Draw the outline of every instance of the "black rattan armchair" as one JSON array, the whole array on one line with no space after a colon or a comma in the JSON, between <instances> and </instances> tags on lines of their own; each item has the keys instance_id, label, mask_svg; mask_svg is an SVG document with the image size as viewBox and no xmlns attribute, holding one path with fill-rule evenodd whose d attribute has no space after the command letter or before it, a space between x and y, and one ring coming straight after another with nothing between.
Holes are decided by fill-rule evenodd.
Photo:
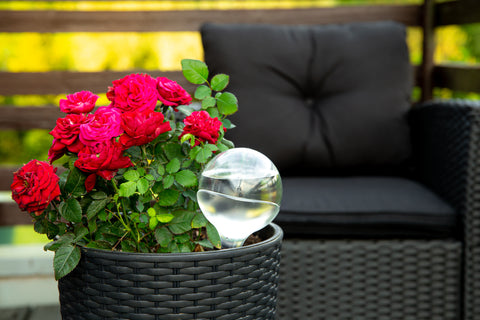
<instances>
[{"instance_id":1,"label":"black rattan armchair","mask_svg":"<svg viewBox=\"0 0 480 320\"><path fill-rule=\"evenodd\" d=\"M206 61L214 73L224 72L233 76L229 88L239 99L239 113L232 118L238 127L226 133L238 146L247 146L263 152L275 162L283 176L284 194L281 211L276 220L286 233L283 248L277 318L281 320L296 319L480 319L480 211L478 151L480 147L480 104L467 101L430 102L411 107L410 97L413 80L403 26L392 22L318 26L206 25L201 29Z\"/></svg>"}]
</instances>

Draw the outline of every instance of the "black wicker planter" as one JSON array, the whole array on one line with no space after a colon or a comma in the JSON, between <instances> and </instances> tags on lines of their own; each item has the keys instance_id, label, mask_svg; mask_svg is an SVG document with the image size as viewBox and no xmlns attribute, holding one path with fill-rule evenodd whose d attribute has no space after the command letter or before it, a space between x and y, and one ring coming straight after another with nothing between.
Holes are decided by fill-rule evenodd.
<instances>
[{"instance_id":1,"label":"black wicker planter","mask_svg":"<svg viewBox=\"0 0 480 320\"><path fill-rule=\"evenodd\" d=\"M62 319L126 319L133 320L162 319L185 319L246 320L275 319L275 314L280 258L280 249L283 233L278 226L272 224L260 231L262 238L266 240L256 244L239 248L197 253L167 254L147 254L114 252L94 249L82 249L82 256L79 266L70 274L58 281Z\"/></svg>"}]
</instances>

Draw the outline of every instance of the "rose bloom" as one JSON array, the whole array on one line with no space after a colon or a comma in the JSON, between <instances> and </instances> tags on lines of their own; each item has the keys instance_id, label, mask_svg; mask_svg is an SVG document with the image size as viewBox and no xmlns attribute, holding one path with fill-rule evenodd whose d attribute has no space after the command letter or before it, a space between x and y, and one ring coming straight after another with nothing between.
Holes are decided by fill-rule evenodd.
<instances>
[{"instance_id":1,"label":"rose bloom","mask_svg":"<svg viewBox=\"0 0 480 320\"><path fill-rule=\"evenodd\" d=\"M93 110L95 106L98 96L89 91L81 91L70 95L67 95L67 99L61 99L59 104L61 112L78 114L83 113L87 113Z\"/></svg>"},{"instance_id":2,"label":"rose bloom","mask_svg":"<svg viewBox=\"0 0 480 320\"><path fill-rule=\"evenodd\" d=\"M122 145L126 148L143 145L152 141L161 134L171 130L170 123L168 122L164 122L164 115L161 113L147 110L143 112L127 112L122 114L122 127L124 131L119 140Z\"/></svg>"},{"instance_id":3,"label":"rose bloom","mask_svg":"<svg viewBox=\"0 0 480 320\"><path fill-rule=\"evenodd\" d=\"M50 203L51 201L59 198L60 193L60 189L58 184L59 178L55 173L57 169L46 162L36 160L32 160L16 172L15 171L13 182L11 185L12 197L17 203L22 211L24 210L39 216Z\"/></svg>"},{"instance_id":4,"label":"rose bloom","mask_svg":"<svg viewBox=\"0 0 480 320\"><path fill-rule=\"evenodd\" d=\"M88 115L88 120L80 126L79 140L85 145L93 146L98 143L109 140L120 135L124 131L121 127L121 113L119 109L108 107L101 107L92 115Z\"/></svg>"},{"instance_id":5,"label":"rose bloom","mask_svg":"<svg viewBox=\"0 0 480 320\"><path fill-rule=\"evenodd\" d=\"M196 145L200 144L200 142L207 142L215 145L219 137L219 131L222 124L217 117L213 118L205 111L195 111L189 116L184 119L185 126L182 133L179 138L183 137L186 134L192 134L197 138L195 144ZM225 127L223 131L226 131Z\"/></svg>"},{"instance_id":6,"label":"rose bloom","mask_svg":"<svg viewBox=\"0 0 480 320\"><path fill-rule=\"evenodd\" d=\"M84 123L88 120L87 116L79 114L68 114L65 118L61 118L57 119L55 128L49 133L55 138L49 151L49 158L51 162L52 162L64 155L67 150L71 152L78 153L82 149L84 145L80 141L78 137L80 132L80 125Z\"/></svg>"},{"instance_id":7,"label":"rose bloom","mask_svg":"<svg viewBox=\"0 0 480 320\"><path fill-rule=\"evenodd\" d=\"M159 95L159 99L164 105L169 106L173 106L175 107L181 105L185 105L189 104L192 100L191 96L176 82L167 78L163 77L159 77L157 80L157 87Z\"/></svg>"},{"instance_id":8,"label":"rose bloom","mask_svg":"<svg viewBox=\"0 0 480 320\"><path fill-rule=\"evenodd\" d=\"M115 141L115 139L111 139L95 145L87 145L83 150L78 153L78 158L74 164L76 167L85 172L98 175L107 180L111 180L119 169L134 166L129 157L123 155L124 149L121 144ZM87 184L95 181L95 179L90 176L88 179ZM91 185L86 185L88 192L94 187Z\"/></svg>"},{"instance_id":9,"label":"rose bloom","mask_svg":"<svg viewBox=\"0 0 480 320\"><path fill-rule=\"evenodd\" d=\"M107 94L107 98L112 102L111 106L118 108L123 112L136 111L141 112L147 110L154 110L158 101L157 81L149 75L143 74L131 74L121 79L113 81L113 87L109 87Z\"/></svg>"}]
</instances>

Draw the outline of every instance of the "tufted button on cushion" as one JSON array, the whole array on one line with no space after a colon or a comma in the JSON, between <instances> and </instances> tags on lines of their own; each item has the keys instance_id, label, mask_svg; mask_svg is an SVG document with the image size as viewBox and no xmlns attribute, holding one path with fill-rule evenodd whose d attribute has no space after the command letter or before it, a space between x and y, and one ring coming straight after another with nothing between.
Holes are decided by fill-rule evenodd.
<instances>
[{"instance_id":1,"label":"tufted button on cushion","mask_svg":"<svg viewBox=\"0 0 480 320\"><path fill-rule=\"evenodd\" d=\"M330 172L347 169L395 168L404 164L410 156L410 141L406 115L410 107L410 95L412 84L411 68L405 37L405 27L393 22L377 22L339 25L313 26L229 25L205 24L201 30L206 61L212 73L227 73L232 77L228 90L236 94L239 100L239 111L230 118L238 127L227 132L227 137L237 145L255 148L270 157L282 173L289 171L310 170Z\"/></svg>"}]
</instances>

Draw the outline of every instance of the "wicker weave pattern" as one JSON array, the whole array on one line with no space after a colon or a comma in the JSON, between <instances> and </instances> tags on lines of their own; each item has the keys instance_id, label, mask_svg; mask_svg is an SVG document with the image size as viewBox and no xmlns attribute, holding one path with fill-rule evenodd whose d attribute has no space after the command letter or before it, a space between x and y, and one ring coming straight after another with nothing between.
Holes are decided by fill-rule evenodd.
<instances>
[{"instance_id":1,"label":"wicker weave pattern","mask_svg":"<svg viewBox=\"0 0 480 320\"><path fill-rule=\"evenodd\" d=\"M180 255L128 254L111 253L98 250L83 250L81 264L72 273L59 281L59 287L63 319L127 319L131 320L178 319L213 319L217 320L240 319L274 319L279 271L280 240L268 246L261 246L238 253L231 250L224 252Z\"/></svg>"},{"instance_id":2,"label":"wicker weave pattern","mask_svg":"<svg viewBox=\"0 0 480 320\"><path fill-rule=\"evenodd\" d=\"M420 132L414 136L414 139L427 139L428 143L420 143L424 146L430 146L425 150L418 150L422 158L423 165L421 170L427 183L455 206L462 215L463 222L464 268L464 319L471 320L480 320L480 314L480 102L466 100L430 101L414 115L419 123L416 127Z\"/></svg>"},{"instance_id":3,"label":"wicker weave pattern","mask_svg":"<svg viewBox=\"0 0 480 320\"><path fill-rule=\"evenodd\" d=\"M277 311L277 319L282 320L307 319L324 320L369 319L374 320L413 319L411 320L459 319L460 310L461 246L459 242L437 241L338 241L303 240L284 240L282 252L282 260Z\"/></svg>"}]
</instances>

